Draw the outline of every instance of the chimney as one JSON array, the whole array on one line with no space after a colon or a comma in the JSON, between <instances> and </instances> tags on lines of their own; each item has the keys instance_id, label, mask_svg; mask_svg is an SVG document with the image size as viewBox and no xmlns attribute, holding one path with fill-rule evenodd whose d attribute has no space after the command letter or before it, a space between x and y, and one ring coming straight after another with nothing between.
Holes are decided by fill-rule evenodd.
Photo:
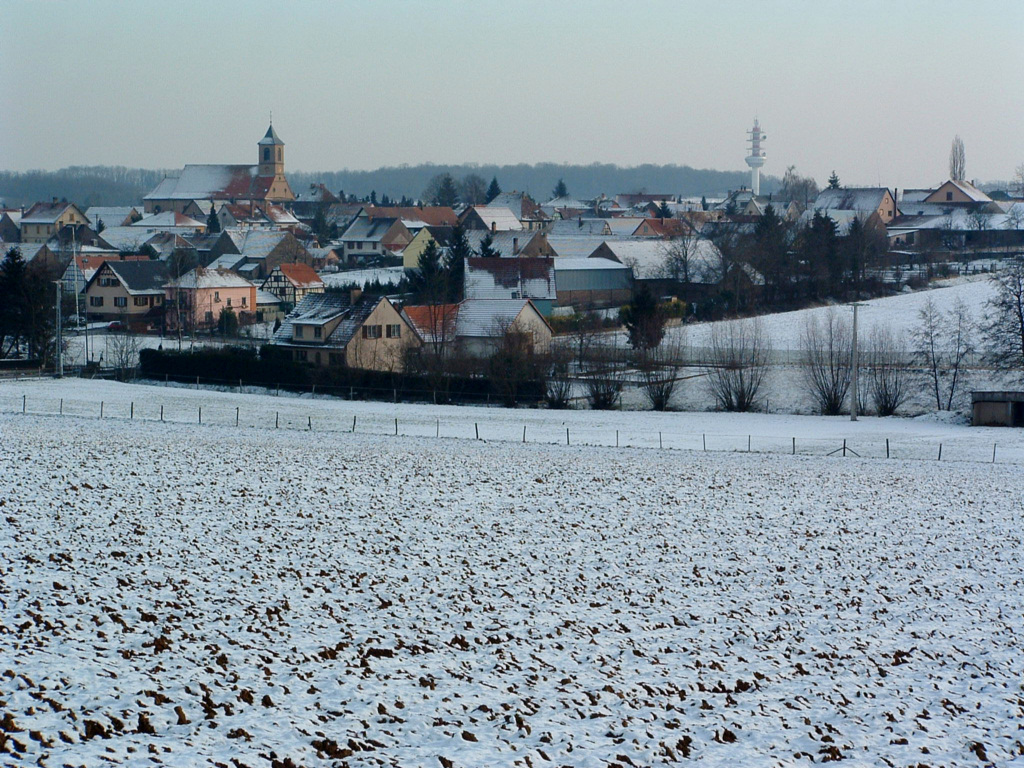
<instances>
[{"instance_id":1,"label":"chimney","mask_svg":"<svg viewBox=\"0 0 1024 768\"><path fill-rule=\"evenodd\" d=\"M513 237L513 255L517 255L519 251L519 237Z\"/></svg>"},{"instance_id":2,"label":"chimney","mask_svg":"<svg viewBox=\"0 0 1024 768\"><path fill-rule=\"evenodd\" d=\"M52 204L55 205L58 203L58 198L55 196L53 196L52 199Z\"/></svg>"},{"instance_id":3,"label":"chimney","mask_svg":"<svg viewBox=\"0 0 1024 768\"><path fill-rule=\"evenodd\" d=\"M350 290L350 294L349 296L351 305L355 305L361 298L362 294L362 289L356 288Z\"/></svg>"},{"instance_id":4,"label":"chimney","mask_svg":"<svg viewBox=\"0 0 1024 768\"><path fill-rule=\"evenodd\" d=\"M494 234L496 233L496 221L492 220L491 225L491 233Z\"/></svg>"}]
</instances>

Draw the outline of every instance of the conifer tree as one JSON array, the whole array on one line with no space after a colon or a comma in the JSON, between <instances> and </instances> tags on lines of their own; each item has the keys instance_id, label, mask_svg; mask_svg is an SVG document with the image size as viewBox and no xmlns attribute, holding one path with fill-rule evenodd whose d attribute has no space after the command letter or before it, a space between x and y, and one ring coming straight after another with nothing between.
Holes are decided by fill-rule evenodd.
<instances>
[{"instance_id":1,"label":"conifer tree","mask_svg":"<svg viewBox=\"0 0 1024 768\"><path fill-rule=\"evenodd\" d=\"M497 196L501 194L502 190L495 175L492 179L486 193L486 201L489 205Z\"/></svg>"}]
</instances>

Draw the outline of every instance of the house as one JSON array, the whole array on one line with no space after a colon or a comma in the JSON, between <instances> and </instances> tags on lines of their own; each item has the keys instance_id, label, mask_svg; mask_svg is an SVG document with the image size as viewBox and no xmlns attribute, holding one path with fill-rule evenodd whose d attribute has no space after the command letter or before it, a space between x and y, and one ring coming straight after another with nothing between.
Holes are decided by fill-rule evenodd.
<instances>
[{"instance_id":1,"label":"house","mask_svg":"<svg viewBox=\"0 0 1024 768\"><path fill-rule=\"evenodd\" d=\"M531 231L544 229L551 221L551 217L525 192L514 191L509 193L501 193L488 202L488 206L504 207L510 209L515 217L521 222L524 228Z\"/></svg>"},{"instance_id":2,"label":"house","mask_svg":"<svg viewBox=\"0 0 1024 768\"><path fill-rule=\"evenodd\" d=\"M102 206L91 206L84 212L88 222L93 229L98 229L102 223L103 228L114 226L129 226L142 218L140 210L133 206L120 206L116 207Z\"/></svg>"},{"instance_id":3,"label":"house","mask_svg":"<svg viewBox=\"0 0 1024 768\"><path fill-rule=\"evenodd\" d=\"M0 211L0 242L8 244L20 242L21 238L21 227L22 211L19 209L8 209Z\"/></svg>"},{"instance_id":4,"label":"house","mask_svg":"<svg viewBox=\"0 0 1024 768\"><path fill-rule=\"evenodd\" d=\"M274 336L273 344L289 353L294 361L309 363L318 366L339 366L389 372L403 372L408 350L420 345L420 340L407 320L387 298L361 297L358 291L351 293L332 291L327 293L309 294L289 313Z\"/></svg>"},{"instance_id":5,"label":"house","mask_svg":"<svg viewBox=\"0 0 1024 768\"><path fill-rule=\"evenodd\" d=\"M651 240L606 241L591 254L591 258L611 259L631 267L635 281L644 284L657 295L676 294L689 301L724 290L740 288L746 291L755 291L765 284L763 276L747 263L727 262L713 242L705 238L694 236L670 242Z\"/></svg>"},{"instance_id":6,"label":"house","mask_svg":"<svg viewBox=\"0 0 1024 768\"><path fill-rule=\"evenodd\" d=\"M433 242L440 248L446 248L449 244L453 228L445 226L427 226L419 230L407 246L402 250L403 268L407 270L418 269L420 255L429 243Z\"/></svg>"},{"instance_id":7,"label":"house","mask_svg":"<svg viewBox=\"0 0 1024 768\"><path fill-rule=\"evenodd\" d=\"M393 255L402 251L412 241L413 236L401 219L360 215L355 218L339 239L343 250L344 258L351 264L369 259Z\"/></svg>"},{"instance_id":8,"label":"house","mask_svg":"<svg viewBox=\"0 0 1024 768\"><path fill-rule=\"evenodd\" d=\"M552 328L529 299L468 299L458 304L405 306L403 316L415 330L420 341L427 347L445 343L447 348L438 348L439 352L481 359L489 357L497 350L506 332L512 330L521 331L527 335L529 346L532 352L545 353L551 348Z\"/></svg>"},{"instance_id":9,"label":"house","mask_svg":"<svg viewBox=\"0 0 1024 768\"><path fill-rule=\"evenodd\" d=\"M479 253L482 241L489 236L493 239L491 247L503 258L550 258L556 255L553 248L549 244L545 233L538 231L500 231L493 233L481 230L466 231L466 241L474 252Z\"/></svg>"},{"instance_id":10,"label":"house","mask_svg":"<svg viewBox=\"0 0 1024 768\"><path fill-rule=\"evenodd\" d=\"M42 274L58 276L64 271L71 260L69 250L65 251L49 243L22 243L16 245L29 269ZM5 248L1 258L9 249Z\"/></svg>"},{"instance_id":11,"label":"house","mask_svg":"<svg viewBox=\"0 0 1024 768\"><path fill-rule=\"evenodd\" d=\"M421 222L428 226L443 226L454 227L458 221L458 217L453 209L448 206L422 206L418 207L410 206L366 206L360 214L371 218L398 219L409 222Z\"/></svg>"},{"instance_id":12,"label":"house","mask_svg":"<svg viewBox=\"0 0 1024 768\"><path fill-rule=\"evenodd\" d=\"M316 270L328 270L337 269L341 259L338 249L332 246L327 246L323 247L306 247L311 259L311 266Z\"/></svg>"},{"instance_id":13,"label":"house","mask_svg":"<svg viewBox=\"0 0 1024 768\"><path fill-rule=\"evenodd\" d=\"M553 333L551 327L530 299L477 299L461 301L456 318L456 345L459 352L467 357L480 358L490 357L500 345L505 334L510 331L523 332L526 336L529 349L533 352L543 354L549 351Z\"/></svg>"},{"instance_id":14,"label":"house","mask_svg":"<svg viewBox=\"0 0 1024 768\"><path fill-rule=\"evenodd\" d=\"M629 302L633 295L633 276L630 267L618 261L597 257L593 258L559 258L553 260L557 302L562 307L572 306L582 309L607 308L620 306Z\"/></svg>"},{"instance_id":15,"label":"house","mask_svg":"<svg viewBox=\"0 0 1024 768\"><path fill-rule=\"evenodd\" d=\"M216 327L223 310L230 310L237 314L240 323L250 322L257 308L256 295L257 288L253 283L227 270L198 267L178 278L167 282L164 293L168 329L193 330Z\"/></svg>"},{"instance_id":16,"label":"house","mask_svg":"<svg viewBox=\"0 0 1024 768\"><path fill-rule=\"evenodd\" d=\"M239 231L235 230L223 233L227 239L218 242L218 246L215 250L220 252L219 256L207 265L212 269L226 269L234 271L248 280L263 282L278 265L286 263L295 263L312 264L312 257L303 245L289 232L270 230L251 230ZM236 253L231 253L232 247L227 246L229 240Z\"/></svg>"},{"instance_id":17,"label":"house","mask_svg":"<svg viewBox=\"0 0 1024 768\"><path fill-rule=\"evenodd\" d=\"M107 249L90 246L82 246L77 250L67 266L61 278L64 292L70 294L77 294L82 292L86 284L105 261L150 261L149 257L144 255L130 255Z\"/></svg>"},{"instance_id":18,"label":"house","mask_svg":"<svg viewBox=\"0 0 1024 768\"><path fill-rule=\"evenodd\" d=\"M898 214L897 208L894 197L887 188L848 188L844 187L836 189L829 188L822 191L809 209L826 212L837 210L861 212L866 215L876 211L883 224L889 224Z\"/></svg>"},{"instance_id":19,"label":"house","mask_svg":"<svg viewBox=\"0 0 1024 768\"><path fill-rule=\"evenodd\" d=\"M554 258L468 258L465 265L464 282L464 295L467 300L488 299L530 299L543 316L549 316L556 300Z\"/></svg>"},{"instance_id":20,"label":"house","mask_svg":"<svg viewBox=\"0 0 1024 768\"><path fill-rule=\"evenodd\" d=\"M191 202L200 200L239 203L286 202L295 199L284 172L284 144L270 125L264 137L258 143L258 165L187 165L180 171L166 177L143 199L146 213L158 213L164 211L182 212Z\"/></svg>"},{"instance_id":21,"label":"house","mask_svg":"<svg viewBox=\"0 0 1024 768\"><path fill-rule=\"evenodd\" d=\"M318 210L327 211L331 205L341 202L339 198L328 190L323 183L311 183L308 189L302 190L295 194L295 197L291 204L292 213L301 220L309 222L314 219Z\"/></svg>"},{"instance_id":22,"label":"house","mask_svg":"<svg viewBox=\"0 0 1024 768\"><path fill-rule=\"evenodd\" d=\"M613 232L608 219L586 219L579 217L575 219L561 219L550 222L545 231L549 238L553 236L558 237L580 236L595 237L611 236ZM632 230L625 234L632 234Z\"/></svg>"},{"instance_id":23,"label":"house","mask_svg":"<svg viewBox=\"0 0 1024 768\"><path fill-rule=\"evenodd\" d=\"M324 283L316 272L308 265L300 263L285 263L275 267L261 285L260 289L271 293L278 297L287 309L296 305L309 293L323 293L325 289Z\"/></svg>"},{"instance_id":24,"label":"house","mask_svg":"<svg viewBox=\"0 0 1024 768\"><path fill-rule=\"evenodd\" d=\"M86 298L87 316L91 320L104 321L119 320L130 328L141 329L161 325L163 316L165 289L168 279L167 265L161 261L104 261L86 283L83 292Z\"/></svg>"},{"instance_id":25,"label":"house","mask_svg":"<svg viewBox=\"0 0 1024 768\"><path fill-rule=\"evenodd\" d=\"M522 231L524 227L522 223L509 208L495 205L469 206L460 217L460 222L467 231L482 230L494 232L503 231Z\"/></svg>"},{"instance_id":26,"label":"house","mask_svg":"<svg viewBox=\"0 0 1024 768\"><path fill-rule=\"evenodd\" d=\"M945 182L924 198L923 202L928 203L964 206L973 206L978 207L993 203L991 198L972 184L962 180L951 180Z\"/></svg>"},{"instance_id":27,"label":"house","mask_svg":"<svg viewBox=\"0 0 1024 768\"><path fill-rule=\"evenodd\" d=\"M653 238L668 239L685 236L692 233L692 229L688 222L681 219L663 218L648 218L643 220L632 233L631 236L637 238Z\"/></svg>"},{"instance_id":28,"label":"house","mask_svg":"<svg viewBox=\"0 0 1024 768\"><path fill-rule=\"evenodd\" d=\"M207 226L205 220L201 221L197 220L178 212L169 210L159 213L146 215L128 226L144 228L151 230L187 235L201 234L205 233Z\"/></svg>"},{"instance_id":29,"label":"house","mask_svg":"<svg viewBox=\"0 0 1024 768\"><path fill-rule=\"evenodd\" d=\"M285 318L286 312L283 310L281 301L276 295L257 288L256 299L256 322L261 323L272 323Z\"/></svg>"},{"instance_id":30,"label":"house","mask_svg":"<svg viewBox=\"0 0 1024 768\"><path fill-rule=\"evenodd\" d=\"M288 230L294 232L302 229L301 221L281 206L267 203L260 205L251 202L247 204L225 203L218 208L217 216L222 230L233 229L275 229Z\"/></svg>"},{"instance_id":31,"label":"house","mask_svg":"<svg viewBox=\"0 0 1024 768\"><path fill-rule=\"evenodd\" d=\"M21 241L27 243L44 243L59 232L61 228L70 225L88 224L86 216L78 207L65 201L60 203L55 199L50 203L36 203L22 215L20 224L21 236Z\"/></svg>"}]
</instances>

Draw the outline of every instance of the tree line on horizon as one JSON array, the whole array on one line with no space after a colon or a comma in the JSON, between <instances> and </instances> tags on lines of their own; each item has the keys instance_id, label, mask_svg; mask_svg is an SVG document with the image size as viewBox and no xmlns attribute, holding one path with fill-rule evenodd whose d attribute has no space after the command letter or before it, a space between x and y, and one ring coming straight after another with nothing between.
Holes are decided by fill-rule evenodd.
<instances>
[{"instance_id":1,"label":"tree line on horizon","mask_svg":"<svg viewBox=\"0 0 1024 768\"><path fill-rule=\"evenodd\" d=\"M392 198L420 199L432 180L440 174L449 174L456 179L478 176L489 181L495 177L504 191L526 191L539 202L545 202L560 180L574 197L591 198L603 193L610 195L642 192L689 196L722 194L749 184L749 172L693 168L689 166L646 164L629 167L597 163L585 165L547 163L506 165L451 164L442 166L428 163L377 168L373 170L288 171L287 176L294 192L298 194L311 184L322 183L336 195L340 192L362 198L374 193ZM95 206L135 205L163 179L168 171L117 166L73 166L58 170L0 171L0 203L8 207L27 206L54 198L70 200L84 208ZM780 188L781 180L772 176L763 176L762 191L770 194Z\"/></svg>"}]
</instances>

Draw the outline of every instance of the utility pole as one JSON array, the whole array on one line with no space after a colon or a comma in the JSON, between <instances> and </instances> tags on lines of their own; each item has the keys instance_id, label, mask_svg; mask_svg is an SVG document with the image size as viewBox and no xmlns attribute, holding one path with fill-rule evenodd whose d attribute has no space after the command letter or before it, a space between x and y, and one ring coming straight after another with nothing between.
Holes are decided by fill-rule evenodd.
<instances>
[{"instance_id":1,"label":"utility pole","mask_svg":"<svg viewBox=\"0 0 1024 768\"><path fill-rule=\"evenodd\" d=\"M851 358L852 375L851 390L851 421L857 421L858 414L859 398L858 384L859 374L858 333L858 303L853 303L852 353Z\"/></svg>"},{"instance_id":2,"label":"utility pole","mask_svg":"<svg viewBox=\"0 0 1024 768\"><path fill-rule=\"evenodd\" d=\"M56 378L63 378L63 344L62 321L62 299L61 280L54 280L56 296L55 310L56 316Z\"/></svg>"}]
</instances>

